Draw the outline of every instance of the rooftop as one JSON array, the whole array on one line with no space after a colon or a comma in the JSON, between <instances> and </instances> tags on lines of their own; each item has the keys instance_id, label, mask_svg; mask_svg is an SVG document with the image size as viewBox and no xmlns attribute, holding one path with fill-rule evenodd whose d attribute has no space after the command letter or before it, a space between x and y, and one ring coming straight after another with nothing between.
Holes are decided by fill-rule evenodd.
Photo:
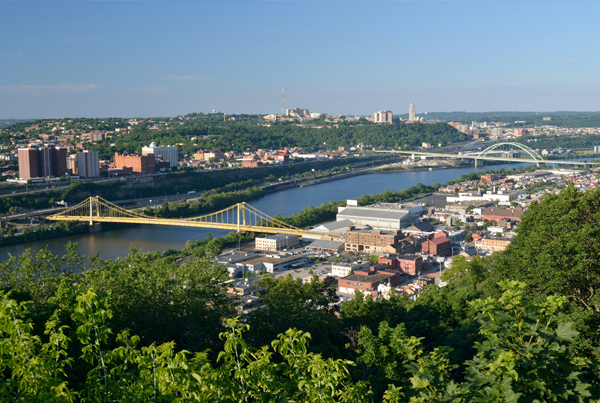
<instances>
[{"instance_id":1,"label":"rooftop","mask_svg":"<svg viewBox=\"0 0 600 403\"><path fill-rule=\"evenodd\" d=\"M347 208L338 213L337 217L366 217L370 218L393 219L399 220L410 214L408 211L404 210L381 209L377 208L359 209L361 208Z\"/></svg>"},{"instance_id":2,"label":"rooftop","mask_svg":"<svg viewBox=\"0 0 600 403\"><path fill-rule=\"evenodd\" d=\"M394 276L394 274L388 273L379 273L371 275L366 275L356 274L345 277L340 280L343 280L366 283L373 283L387 279Z\"/></svg>"}]
</instances>

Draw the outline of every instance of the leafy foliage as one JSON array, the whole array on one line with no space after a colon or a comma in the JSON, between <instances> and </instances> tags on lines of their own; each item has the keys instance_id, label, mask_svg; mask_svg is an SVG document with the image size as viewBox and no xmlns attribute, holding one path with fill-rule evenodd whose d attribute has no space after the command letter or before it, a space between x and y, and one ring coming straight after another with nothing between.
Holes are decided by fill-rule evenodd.
<instances>
[{"instance_id":1,"label":"leafy foliage","mask_svg":"<svg viewBox=\"0 0 600 403\"><path fill-rule=\"evenodd\" d=\"M596 189L584 193L577 191L572 184L558 195L547 195L541 203L532 205L528 211L518 229L519 235L499 258L493 268L492 275L495 280L507 278L525 281L536 295L560 294L575 302L582 309L596 311L600 310L600 301L595 291L600 281L600 269L597 257L600 252L600 246L597 241L600 235L600 190Z\"/></svg>"}]
</instances>

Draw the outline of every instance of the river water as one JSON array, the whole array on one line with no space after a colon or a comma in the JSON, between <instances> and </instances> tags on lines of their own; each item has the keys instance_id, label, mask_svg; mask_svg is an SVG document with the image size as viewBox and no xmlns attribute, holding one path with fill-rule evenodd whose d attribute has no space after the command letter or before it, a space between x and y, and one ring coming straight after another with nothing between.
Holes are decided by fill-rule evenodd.
<instances>
[{"instance_id":1,"label":"river water","mask_svg":"<svg viewBox=\"0 0 600 403\"><path fill-rule=\"evenodd\" d=\"M368 174L299 188L291 188L272 193L249 203L254 207L270 216L279 215L288 216L310 206L317 206L323 203L356 198L366 194L379 194L388 189L397 191L411 187L420 183L427 185L437 182L443 184L464 174L488 169L515 168L526 164L515 163L478 168L472 167L391 173ZM0 248L0 262L9 259L9 254L14 256L22 254L27 248L35 251L47 247L53 254L64 255L64 246L69 242L78 243L78 252L87 256L99 255L102 259L112 259L126 256L131 246L146 252L158 250L162 252L166 249L182 249L188 240L202 240L209 232L214 236L224 236L229 231L221 230L162 226L154 225L139 225L123 229L54 239L4 247Z\"/></svg>"}]
</instances>

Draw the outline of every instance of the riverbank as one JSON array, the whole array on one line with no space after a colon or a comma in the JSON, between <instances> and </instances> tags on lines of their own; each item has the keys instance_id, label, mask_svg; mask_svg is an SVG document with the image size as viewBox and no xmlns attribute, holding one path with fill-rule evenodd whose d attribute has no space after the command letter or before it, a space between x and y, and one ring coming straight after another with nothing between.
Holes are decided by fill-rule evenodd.
<instances>
[{"instance_id":1,"label":"riverbank","mask_svg":"<svg viewBox=\"0 0 600 403\"><path fill-rule=\"evenodd\" d=\"M164 202L159 206L152 208L147 207L136 210L151 217L168 218L198 216L222 209L241 201L253 202L266 196L280 192L306 188L308 186L314 187L315 185L328 186L333 182L352 180L359 180L358 176L365 174L372 176L377 175L394 175L413 174L419 172L428 172L436 170L450 171L454 169L462 169L457 167L437 166L439 167L427 167L407 169L403 169L398 172L392 172L388 170L381 170L381 167L370 167L359 169L355 169L339 174L334 174L314 180L310 178L296 180L281 184L279 187L271 186L261 189L253 188L226 192L212 191L204 193L192 201L184 200L168 203ZM44 231L44 234L26 236L16 235L3 245L27 244L32 241L50 240L77 235L81 235L85 232L79 227L71 226L72 231L61 230L56 232ZM235 188L238 184L228 184L220 190ZM121 226L121 229L140 227L133 224ZM102 232L109 231L115 228L103 226ZM334 197L333 200L340 201L340 197ZM30 229L31 234L38 231ZM293 214L291 213L282 215L283 217ZM402 200L407 200L405 195ZM358 186L364 187L362 183Z\"/></svg>"},{"instance_id":2,"label":"riverbank","mask_svg":"<svg viewBox=\"0 0 600 403\"><path fill-rule=\"evenodd\" d=\"M413 170L394 173L371 173L368 178L359 175L301 188L297 186L272 192L265 192L263 196L251 201L251 206L273 217L277 215L288 217L298 213L310 206L318 206L334 201L358 199L365 195L382 193L386 190L400 191L421 183L425 185L440 184L455 180L462 175L475 173L479 175L486 172L486 168L463 167L435 170ZM8 254L18 255L28 248L35 250L47 247L55 254L64 254L64 245L69 242L78 243L82 254L93 256L99 253L101 258L112 259L128 255L130 246L143 251L162 251L166 249L181 250L187 241L203 240L209 234L216 236L225 236L229 231L223 230L151 225L132 225L123 229L67 237L10 246L0 247L0 261L8 259ZM504 164L493 168L498 169L517 168L532 164Z\"/></svg>"}]
</instances>

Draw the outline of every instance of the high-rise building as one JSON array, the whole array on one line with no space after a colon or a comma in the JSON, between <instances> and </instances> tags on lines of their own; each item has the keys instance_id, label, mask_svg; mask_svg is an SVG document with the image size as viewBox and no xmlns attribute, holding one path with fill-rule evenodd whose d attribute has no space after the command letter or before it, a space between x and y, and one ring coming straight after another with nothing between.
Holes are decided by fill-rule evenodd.
<instances>
[{"instance_id":1,"label":"high-rise building","mask_svg":"<svg viewBox=\"0 0 600 403\"><path fill-rule=\"evenodd\" d=\"M389 111L382 111L376 112L373 116L373 120L371 120L375 123L384 123L391 124L393 121L393 116L392 111L387 110Z\"/></svg>"},{"instance_id":2,"label":"high-rise building","mask_svg":"<svg viewBox=\"0 0 600 403\"><path fill-rule=\"evenodd\" d=\"M45 177L59 177L64 175L68 172L67 165L67 148L52 145L39 148L34 145L32 145L27 148L21 148L18 150L19 172L20 179L29 179Z\"/></svg>"},{"instance_id":3,"label":"high-rise building","mask_svg":"<svg viewBox=\"0 0 600 403\"><path fill-rule=\"evenodd\" d=\"M18 151L19 179L29 179L38 177L38 160L37 155L38 151L37 148L19 148Z\"/></svg>"},{"instance_id":4,"label":"high-rise building","mask_svg":"<svg viewBox=\"0 0 600 403\"><path fill-rule=\"evenodd\" d=\"M84 150L83 152L77 152L77 169L79 177L92 178L100 176L99 161L99 152L95 151Z\"/></svg>"},{"instance_id":5,"label":"high-rise building","mask_svg":"<svg viewBox=\"0 0 600 403\"><path fill-rule=\"evenodd\" d=\"M78 167L77 154L72 154L67 157L67 168L68 170L71 175L77 175L78 173Z\"/></svg>"},{"instance_id":6,"label":"high-rise building","mask_svg":"<svg viewBox=\"0 0 600 403\"><path fill-rule=\"evenodd\" d=\"M163 161L169 162L171 167L176 167L178 164L178 146L156 146L156 142L152 142L148 147L142 147L142 154L153 154L157 160L160 155Z\"/></svg>"},{"instance_id":7,"label":"high-rise building","mask_svg":"<svg viewBox=\"0 0 600 403\"><path fill-rule=\"evenodd\" d=\"M409 121L416 121L416 114L415 107L414 103L411 102L410 104L409 115Z\"/></svg>"}]
</instances>

